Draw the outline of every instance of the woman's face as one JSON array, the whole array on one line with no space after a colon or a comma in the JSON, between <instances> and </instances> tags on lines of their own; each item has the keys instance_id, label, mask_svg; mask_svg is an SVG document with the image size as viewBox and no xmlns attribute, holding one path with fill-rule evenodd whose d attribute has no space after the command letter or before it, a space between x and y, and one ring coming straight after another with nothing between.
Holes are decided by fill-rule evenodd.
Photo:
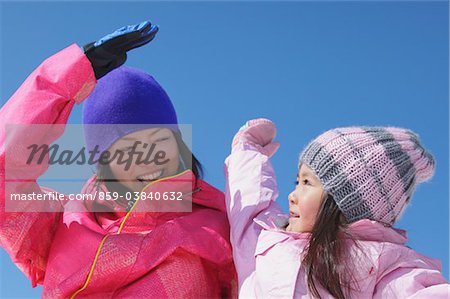
<instances>
[{"instance_id":1,"label":"woman's face","mask_svg":"<svg viewBox=\"0 0 450 299\"><path fill-rule=\"evenodd\" d=\"M321 183L312 170L307 165L301 165L298 174L296 182L296 188L290 193L288 198L289 202L289 207L290 213L289 224L286 229L287 231L300 232L311 232L323 201L326 194Z\"/></svg>"},{"instance_id":2,"label":"woman's face","mask_svg":"<svg viewBox=\"0 0 450 299\"><path fill-rule=\"evenodd\" d=\"M152 181L165 177L174 175L178 172L179 164L179 152L177 142L172 131L166 128L149 128L129 134L116 141L109 150L113 156L116 152L123 153L123 160L131 159L131 162L127 168L125 164L119 164L118 159L114 159L109 165L112 173L115 179L119 180L122 185L133 191L139 192L148 184ZM152 162L148 164L142 163L136 163L140 161ZM142 153L139 159L138 153Z\"/></svg>"}]
</instances>

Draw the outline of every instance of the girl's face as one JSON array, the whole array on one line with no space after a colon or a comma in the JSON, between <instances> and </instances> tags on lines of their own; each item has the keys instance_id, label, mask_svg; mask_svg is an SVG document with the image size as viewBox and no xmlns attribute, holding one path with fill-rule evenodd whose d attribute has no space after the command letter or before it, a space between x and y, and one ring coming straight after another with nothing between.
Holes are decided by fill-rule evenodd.
<instances>
[{"instance_id":1,"label":"girl's face","mask_svg":"<svg viewBox=\"0 0 450 299\"><path fill-rule=\"evenodd\" d=\"M166 128L149 128L126 135L114 143L109 150L113 156L116 151L123 152L123 160L131 159L130 167L127 169L125 164L119 164L118 159L114 159L109 165L112 173L115 179L119 180L122 185L133 191L139 192L148 184L152 181L165 177L174 175L178 172L179 164L179 152L177 142L172 131ZM149 164L137 164L139 151L142 153L140 161L153 161ZM133 154L133 146L135 146L135 154ZM150 149L154 143L154 149Z\"/></svg>"},{"instance_id":2,"label":"girl's face","mask_svg":"<svg viewBox=\"0 0 450 299\"><path fill-rule=\"evenodd\" d=\"M290 213L289 224L286 229L287 231L300 232L311 232L323 201L326 194L321 183L312 170L307 165L301 165L297 177L295 190L290 193L288 198L289 200L289 207Z\"/></svg>"}]
</instances>

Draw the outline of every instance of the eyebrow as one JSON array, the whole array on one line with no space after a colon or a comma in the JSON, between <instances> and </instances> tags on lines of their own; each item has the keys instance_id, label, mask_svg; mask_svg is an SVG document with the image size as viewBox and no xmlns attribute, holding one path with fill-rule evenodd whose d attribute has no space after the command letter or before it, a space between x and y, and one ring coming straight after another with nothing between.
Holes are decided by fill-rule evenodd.
<instances>
[{"instance_id":1,"label":"eyebrow","mask_svg":"<svg viewBox=\"0 0 450 299\"><path fill-rule=\"evenodd\" d=\"M303 172L304 173L298 174L297 178L300 178L301 176L304 177L317 181L317 178L313 175L312 174Z\"/></svg>"},{"instance_id":2,"label":"eyebrow","mask_svg":"<svg viewBox=\"0 0 450 299\"><path fill-rule=\"evenodd\" d=\"M160 128L158 129L153 132L148 135L151 136L152 136L164 128ZM121 138L124 140L137 140L134 138L128 137L128 138L126 137Z\"/></svg>"}]
</instances>

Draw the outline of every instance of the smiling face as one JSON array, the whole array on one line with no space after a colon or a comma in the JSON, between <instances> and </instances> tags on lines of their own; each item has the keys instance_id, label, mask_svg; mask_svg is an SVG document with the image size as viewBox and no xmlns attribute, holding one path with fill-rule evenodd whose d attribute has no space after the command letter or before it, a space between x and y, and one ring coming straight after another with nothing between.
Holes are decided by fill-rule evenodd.
<instances>
[{"instance_id":1,"label":"smiling face","mask_svg":"<svg viewBox=\"0 0 450 299\"><path fill-rule=\"evenodd\" d=\"M290 213L289 224L286 229L287 231L300 232L311 232L315 222L321 206L326 194L320 181L309 167L303 164L302 164L299 170L296 182L296 189L289 194L289 207Z\"/></svg>"},{"instance_id":2,"label":"smiling face","mask_svg":"<svg viewBox=\"0 0 450 299\"><path fill-rule=\"evenodd\" d=\"M152 181L165 177L174 175L178 172L179 166L179 155L178 144L172 131L166 128L149 128L129 134L116 141L108 150L113 154L117 152L123 154L124 160L128 159L132 159L130 166L127 170L124 164L119 164L118 159L114 159L109 165L111 172L115 179L119 180L122 185L133 191L139 192L148 184ZM138 158L137 154L129 155L133 152L132 148L136 143L135 152L142 152L142 156L141 161L153 161L153 162L147 165L143 163L137 164ZM167 161L158 165L154 160L157 153L165 155L163 158L156 158L157 161ZM146 158L152 145L154 143L154 147L148 159Z\"/></svg>"}]
</instances>

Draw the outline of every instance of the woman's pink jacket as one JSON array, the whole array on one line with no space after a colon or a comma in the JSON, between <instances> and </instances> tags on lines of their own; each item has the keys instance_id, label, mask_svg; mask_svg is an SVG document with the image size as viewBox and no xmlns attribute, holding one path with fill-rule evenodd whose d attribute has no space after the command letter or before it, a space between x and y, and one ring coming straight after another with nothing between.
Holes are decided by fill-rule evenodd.
<instances>
[{"instance_id":1,"label":"woman's pink jacket","mask_svg":"<svg viewBox=\"0 0 450 299\"><path fill-rule=\"evenodd\" d=\"M26 165L20 152L10 156L6 168L5 153L5 139L35 138L50 144L59 137L54 134L38 136L27 136L26 132L10 136L5 133L6 124L66 124L73 106L82 102L96 86L96 80L90 63L80 48L74 44L47 59L34 71L1 109L0 147L0 244L7 252L13 261L31 281L33 287L39 284L43 285L43 298L177 298L236 297L237 291L236 277L229 240L229 230L223 193L201 180L196 181L196 191L192 196L192 212L98 212L94 213L75 201L68 203L78 212L63 212L68 207L58 202L54 203L53 212L5 212L5 202L12 193L40 193L52 191L39 185L35 182L47 169L49 165ZM188 193L196 176L188 170L175 178L187 182L180 187ZM87 182L81 193L94 193L95 175ZM159 182L144 188L145 193L159 190L165 185ZM35 202L20 203L26 211L30 210ZM6 179L5 171L8 171L8 183ZM31 180L19 180L25 176Z\"/></svg>"}]
</instances>

